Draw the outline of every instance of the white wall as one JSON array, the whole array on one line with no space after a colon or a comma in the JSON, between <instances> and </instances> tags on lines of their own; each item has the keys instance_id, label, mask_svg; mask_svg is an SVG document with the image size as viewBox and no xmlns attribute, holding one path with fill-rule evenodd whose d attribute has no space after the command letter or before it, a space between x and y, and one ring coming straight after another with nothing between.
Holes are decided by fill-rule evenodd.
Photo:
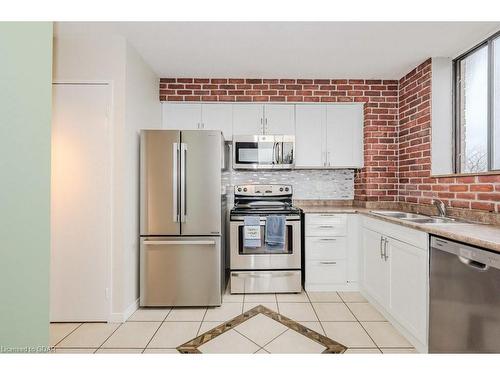
<instances>
[{"instance_id":1,"label":"white wall","mask_svg":"<svg viewBox=\"0 0 500 375\"><path fill-rule=\"evenodd\" d=\"M156 75L132 46L127 43L125 87L126 94L125 113L125 129L123 144L123 159L127 165L124 171L124 196L123 217L127 219L124 223L124 248L121 278L123 282L123 307L126 308L136 301L139 295L138 281L139 259L139 243L138 239L139 229L139 130L143 128L161 128L161 106L159 100L159 79Z\"/></svg>"},{"instance_id":2,"label":"white wall","mask_svg":"<svg viewBox=\"0 0 500 375\"><path fill-rule=\"evenodd\" d=\"M432 57L432 101L431 124L432 128L431 147L431 169L433 175L440 175L453 173L453 130L452 101L453 83L452 70L452 59L445 57Z\"/></svg>"},{"instance_id":3,"label":"white wall","mask_svg":"<svg viewBox=\"0 0 500 375\"><path fill-rule=\"evenodd\" d=\"M138 166L139 162L138 143L138 129L160 127L161 121L160 103L158 97L158 78L150 68L124 38L117 36L95 37L83 36L56 38L54 42L54 80L79 82L92 81L112 81L112 106L113 160L112 164L113 176L113 231L112 266L112 313L110 319L118 321L124 320L134 307L138 296Z\"/></svg>"}]
</instances>

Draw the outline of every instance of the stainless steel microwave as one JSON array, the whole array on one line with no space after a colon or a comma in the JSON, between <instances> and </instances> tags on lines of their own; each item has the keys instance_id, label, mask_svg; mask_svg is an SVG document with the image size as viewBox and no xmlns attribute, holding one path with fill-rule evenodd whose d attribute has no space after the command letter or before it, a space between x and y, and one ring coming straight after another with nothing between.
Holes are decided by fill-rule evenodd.
<instances>
[{"instance_id":1,"label":"stainless steel microwave","mask_svg":"<svg viewBox=\"0 0 500 375\"><path fill-rule=\"evenodd\" d=\"M290 169L294 167L295 161L295 136L291 135L242 135L233 137L233 169Z\"/></svg>"}]
</instances>

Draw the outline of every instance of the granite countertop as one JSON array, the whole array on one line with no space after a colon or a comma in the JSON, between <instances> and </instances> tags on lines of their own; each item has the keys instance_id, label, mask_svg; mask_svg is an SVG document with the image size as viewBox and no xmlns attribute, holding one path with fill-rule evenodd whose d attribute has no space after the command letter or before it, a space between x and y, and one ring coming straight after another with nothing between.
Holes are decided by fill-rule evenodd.
<instances>
[{"instance_id":1,"label":"granite countertop","mask_svg":"<svg viewBox=\"0 0 500 375\"><path fill-rule=\"evenodd\" d=\"M371 212L373 209L361 207L342 205L314 204L310 205L303 203L295 204L302 209L304 213L345 213L349 214L357 213L388 222L401 225L418 230L450 239L485 248L496 252L500 252L500 227L495 225L467 223L447 224L423 224L395 218L378 215Z\"/></svg>"}]
</instances>

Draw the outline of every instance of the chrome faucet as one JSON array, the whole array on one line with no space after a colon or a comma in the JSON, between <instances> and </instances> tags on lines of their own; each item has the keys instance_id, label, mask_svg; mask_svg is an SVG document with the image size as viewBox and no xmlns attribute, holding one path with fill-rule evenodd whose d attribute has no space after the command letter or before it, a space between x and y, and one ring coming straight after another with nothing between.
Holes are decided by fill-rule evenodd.
<instances>
[{"instance_id":1,"label":"chrome faucet","mask_svg":"<svg viewBox=\"0 0 500 375\"><path fill-rule=\"evenodd\" d=\"M433 199L432 202L437 208L440 217L446 217L446 206L444 202L442 200L438 199Z\"/></svg>"}]
</instances>

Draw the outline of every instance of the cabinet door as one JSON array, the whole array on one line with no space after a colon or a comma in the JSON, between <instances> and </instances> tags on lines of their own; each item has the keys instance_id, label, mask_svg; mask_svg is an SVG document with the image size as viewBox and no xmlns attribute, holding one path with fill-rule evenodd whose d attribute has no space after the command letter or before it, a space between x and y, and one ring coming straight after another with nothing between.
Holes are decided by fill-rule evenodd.
<instances>
[{"instance_id":1,"label":"cabinet door","mask_svg":"<svg viewBox=\"0 0 500 375\"><path fill-rule=\"evenodd\" d=\"M295 105L291 104L266 104L264 107L264 119L265 117L264 132L265 134L282 135L295 135Z\"/></svg>"},{"instance_id":2,"label":"cabinet door","mask_svg":"<svg viewBox=\"0 0 500 375\"><path fill-rule=\"evenodd\" d=\"M263 104L233 104L233 135L258 135L263 133L263 120L264 116L263 111Z\"/></svg>"},{"instance_id":3,"label":"cabinet door","mask_svg":"<svg viewBox=\"0 0 500 375\"><path fill-rule=\"evenodd\" d=\"M327 139L327 148L328 166L342 168L342 167L361 168L363 165L363 104L337 104L327 106L327 123L326 127Z\"/></svg>"},{"instance_id":4,"label":"cabinet door","mask_svg":"<svg viewBox=\"0 0 500 375\"><path fill-rule=\"evenodd\" d=\"M428 262L427 251L397 240L390 238L388 243L387 252L391 278L390 285L390 312L399 323L407 329L418 339L423 343L427 342L427 336L426 332L427 322L427 298Z\"/></svg>"},{"instance_id":5,"label":"cabinet door","mask_svg":"<svg viewBox=\"0 0 500 375\"><path fill-rule=\"evenodd\" d=\"M202 129L211 130L222 130L225 140L232 141L232 104L202 104Z\"/></svg>"},{"instance_id":6,"label":"cabinet door","mask_svg":"<svg viewBox=\"0 0 500 375\"><path fill-rule=\"evenodd\" d=\"M164 129L195 130L201 128L201 104L175 103L168 102L170 103L163 103L162 108L162 126Z\"/></svg>"},{"instance_id":7,"label":"cabinet door","mask_svg":"<svg viewBox=\"0 0 500 375\"><path fill-rule=\"evenodd\" d=\"M295 143L296 147L296 167L309 168L322 167L326 166L326 105L296 105Z\"/></svg>"},{"instance_id":8,"label":"cabinet door","mask_svg":"<svg viewBox=\"0 0 500 375\"><path fill-rule=\"evenodd\" d=\"M359 245L360 229L359 216L356 214L347 215L347 239L348 271L348 283L357 283L359 278L359 271L360 267L359 262Z\"/></svg>"},{"instance_id":9,"label":"cabinet door","mask_svg":"<svg viewBox=\"0 0 500 375\"><path fill-rule=\"evenodd\" d=\"M388 309L389 305L389 270L388 263L381 257L382 236L378 233L365 228L363 228L363 244L362 248L363 252L363 284L366 291L383 306Z\"/></svg>"}]
</instances>

